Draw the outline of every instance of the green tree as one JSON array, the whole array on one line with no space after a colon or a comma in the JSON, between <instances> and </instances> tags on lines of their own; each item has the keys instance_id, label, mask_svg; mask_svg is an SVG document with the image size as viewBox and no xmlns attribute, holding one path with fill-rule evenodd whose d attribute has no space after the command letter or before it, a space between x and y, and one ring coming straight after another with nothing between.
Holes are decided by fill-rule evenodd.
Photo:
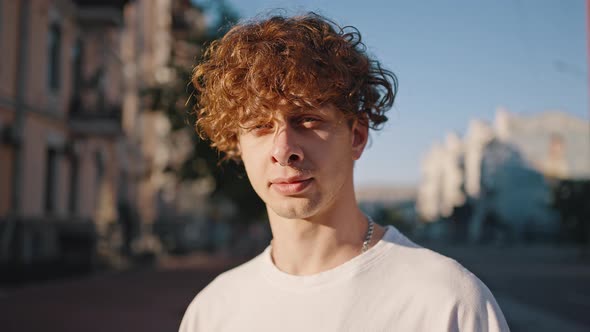
<instances>
[{"instance_id":1,"label":"green tree","mask_svg":"<svg viewBox=\"0 0 590 332\"><path fill-rule=\"evenodd\" d=\"M214 149L210 147L210 142L201 139L194 130L196 118L194 111L199 95L190 82L193 68L201 59L203 52L211 42L223 36L232 24L238 21L239 17L236 11L224 1L210 1L203 4L197 4L183 0L182 4L190 8L178 8L179 12L173 15L173 25L174 45L169 66L172 70L174 79L164 84L159 84L144 91L149 97L151 109L165 112L171 122L172 132L190 127L193 131L192 139L193 147L191 154L179 168L168 170L176 173L180 180L192 180L205 177L211 177L215 183L215 188L211 195L211 202L221 197L230 199L238 208L239 222L247 223L262 218L265 210L262 202L251 187L242 166L232 161L220 163L220 154ZM182 20L188 10L200 11L204 17L213 18L213 24L203 29L197 29L189 24L183 24Z\"/></svg>"}]
</instances>

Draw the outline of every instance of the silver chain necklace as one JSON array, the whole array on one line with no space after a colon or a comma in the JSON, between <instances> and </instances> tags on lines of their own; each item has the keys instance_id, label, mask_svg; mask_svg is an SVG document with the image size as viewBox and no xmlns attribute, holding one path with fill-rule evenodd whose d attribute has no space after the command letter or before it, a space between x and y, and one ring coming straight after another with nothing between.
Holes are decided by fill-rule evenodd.
<instances>
[{"instance_id":1,"label":"silver chain necklace","mask_svg":"<svg viewBox=\"0 0 590 332\"><path fill-rule=\"evenodd\" d=\"M369 245L371 241L374 227L374 223L370 217L367 217L368 221L368 227L364 242L363 243L361 253L363 253L367 251L369 247Z\"/></svg>"}]
</instances>

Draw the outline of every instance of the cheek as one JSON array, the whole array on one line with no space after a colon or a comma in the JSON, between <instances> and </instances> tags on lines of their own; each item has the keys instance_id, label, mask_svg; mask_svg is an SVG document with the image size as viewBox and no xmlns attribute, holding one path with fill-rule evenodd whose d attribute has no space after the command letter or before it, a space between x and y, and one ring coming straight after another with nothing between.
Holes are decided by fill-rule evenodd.
<instances>
[{"instance_id":1,"label":"cheek","mask_svg":"<svg viewBox=\"0 0 590 332\"><path fill-rule=\"evenodd\" d=\"M313 150L313 159L318 165L321 168L327 173L334 175L348 172L353 167L354 159L354 155L352 150L349 145L346 144L347 140L339 140L335 141L332 141L328 144L317 144Z\"/></svg>"},{"instance_id":2,"label":"cheek","mask_svg":"<svg viewBox=\"0 0 590 332\"><path fill-rule=\"evenodd\" d=\"M347 160L352 161L355 156L354 151L351 144L352 137L347 133L341 133L337 136L333 136L328 148L333 158L338 158L340 161L340 163L346 163Z\"/></svg>"},{"instance_id":3,"label":"cheek","mask_svg":"<svg viewBox=\"0 0 590 332\"><path fill-rule=\"evenodd\" d=\"M259 169L261 167L260 166L256 164L257 159L255 158L246 153L242 153L242 161L249 177L249 178L254 177L256 176L255 171Z\"/></svg>"},{"instance_id":4,"label":"cheek","mask_svg":"<svg viewBox=\"0 0 590 332\"><path fill-rule=\"evenodd\" d=\"M240 155L243 163L246 168L253 168L252 164L256 162L256 156L257 152L260 153L260 149L256 149L256 145L250 140L240 140L238 147L240 151Z\"/></svg>"},{"instance_id":5,"label":"cheek","mask_svg":"<svg viewBox=\"0 0 590 332\"><path fill-rule=\"evenodd\" d=\"M253 154L251 150L247 149L242 150L241 158L249 180L251 184L255 191L259 192L259 188L261 188L266 185L266 182L264 166L262 162L262 157L259 155Z\"/></svg>"}]
</instances>

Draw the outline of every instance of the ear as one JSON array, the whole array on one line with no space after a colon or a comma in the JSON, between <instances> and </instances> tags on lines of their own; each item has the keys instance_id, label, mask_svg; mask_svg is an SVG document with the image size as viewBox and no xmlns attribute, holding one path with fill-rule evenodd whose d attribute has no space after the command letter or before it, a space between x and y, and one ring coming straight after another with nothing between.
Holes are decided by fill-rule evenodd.
<instances>
[{"instance_id":1,"label":"ear","mask_svg":"<svg viewBox=\"0 0 590 332\"><path fill-rule=\"evenodd\" d=\"M351 143L353 160L358 160L361 156L367 143L369 134L368 133L368 126L363 124L356 120L352 126L352 145Z\"/></svg>"}]
</instances>

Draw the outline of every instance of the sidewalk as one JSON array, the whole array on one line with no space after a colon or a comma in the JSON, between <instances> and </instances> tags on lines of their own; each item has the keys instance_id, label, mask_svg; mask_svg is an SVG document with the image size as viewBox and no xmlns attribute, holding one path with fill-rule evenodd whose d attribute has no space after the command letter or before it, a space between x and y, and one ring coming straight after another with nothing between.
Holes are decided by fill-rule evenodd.
<instances>
[{"instance_id":1,"label":"sidewalk","mask_svg":"<svg viewBox=\"0 0 590 332\"><path fill-rule=\"evenodd\" d=\"M207 255L193 255L184 257L168 257L163 259L154 267L102 273L85 278L56 280L15 289L4 289L0 295L0 332L26 332L99 332L110 331L173 332L177 330L185 310L196 294L221 272L231 267L232 260Z\"/></svg>"},{"instance_id":2,"label":"sidewalk","mask_svg":"<svg viewBox=\"0 0 590 332\"><path fill-rule=\"evenodd\" d=\"M511 332L524 332L528 331L543 332L583 332L588 331L589 327L585 327L575 322L562 319L552 313L541 310L519 302L504 294L496 292L494 295L508 322Z\"/></svg>"},{"instance_id":3,"label":"sidewalk","mask_svg":"<svg viewBox=\"0 0 590 332\"><path fill-rule=\"evenodd\" d=\"M465 246L431 246L439 251L455 259L471 271L490 288L504 313L512 331L590 331L590 283L590 266L588 258L580 255L580 248L548 245L522 246Z\"/></svg>"}]
</instances>

